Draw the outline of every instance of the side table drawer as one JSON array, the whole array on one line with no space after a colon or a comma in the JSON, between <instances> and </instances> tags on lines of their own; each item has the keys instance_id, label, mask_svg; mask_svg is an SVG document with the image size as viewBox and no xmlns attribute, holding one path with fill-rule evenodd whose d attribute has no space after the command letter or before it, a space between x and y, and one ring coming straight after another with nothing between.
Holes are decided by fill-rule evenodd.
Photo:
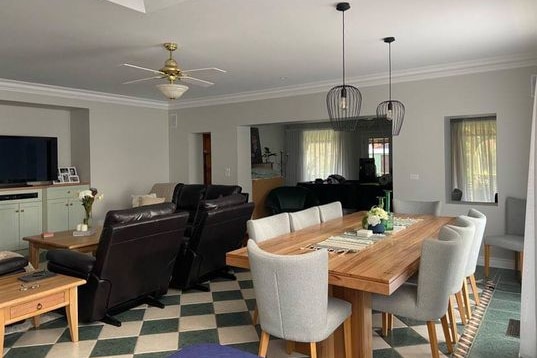
<instances>
[{"instance_id":1,"label":"side table drawer","mask_svg":"<svg viewBox=\"0 0 537 358\"><path fill-rule=\"evenodd\" d=\"M30 314L35 314L41 311L45 312L50 309L60 306L66 302L66 292L60 292L38 299L33 300L28 302L17 305L10 308L10 319L14 319Z\"/></svg>"}]
</instances>

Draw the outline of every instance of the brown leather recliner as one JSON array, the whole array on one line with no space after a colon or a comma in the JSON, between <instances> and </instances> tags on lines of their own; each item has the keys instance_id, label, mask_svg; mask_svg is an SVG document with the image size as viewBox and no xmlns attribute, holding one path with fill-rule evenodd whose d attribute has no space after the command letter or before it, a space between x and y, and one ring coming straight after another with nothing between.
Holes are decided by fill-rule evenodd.
<instances>
[{"instance_id":1,"label":"brown leather recliner","mask_svg":"<svg viewBox=\"0 0 537 358\"><path fill-rule=\"evenodd\" d=\"M241 247L246 233L246 223L251 217L254 207L254 203L246 203L246 197L241 194L233 194L222 198L200 201L199 210L194 223L191 237L186 241L178 256L175 266L170 286L183 289L194 288L208 291L207 287L199 285L204 281L218 275L234 279L236 278L227 272L226 259L226 253Z\"/></svg>"},{"instance_id":2,"label":"brown leather recliner","mask_svg":"<svg viewBox=\"0 0 537 358\"><path fill-rule=\"evenodd\" d=\"M52 250L47 253L48 267L50 271L85 279L87 283L79 288L78 298L79 318L83 322L101 321L118 326L122 324L113 315L143 303L163 308L165 306L156 299L166 293L178 252L183 242L183 235L189 213L175 213L175 204L165 203L123 210L109 211L106 216L98 248L95 257L78 252L66 250Z\"/></svg>"}]
</instances>

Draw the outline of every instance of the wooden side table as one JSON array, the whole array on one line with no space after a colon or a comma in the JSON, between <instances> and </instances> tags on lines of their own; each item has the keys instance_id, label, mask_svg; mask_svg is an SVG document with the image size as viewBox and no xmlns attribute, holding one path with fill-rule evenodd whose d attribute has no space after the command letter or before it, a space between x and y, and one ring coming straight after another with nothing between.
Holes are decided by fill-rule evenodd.
<instances>
[{"instance_id":1,"label":"wooden side table","mask_svg":"<svg viewBox=\"0 0 537 358\"><path fill-rule=\"evenodd\" d=\"M86 281L82 279L58 274L55 276L28 283L18 280L18 277L25 275L24 273L7 276L0 278L0 311L0 354L3 354L3 349L5 329L5 325L33 317L65 306L65 308L72 342L78 342L78 320L77 287L86 283Z\"/></svg>"},{"instance_id":2,"label":"wooden side table","mask_svg":"<svg viewBox=\"0 0 537 358\"><path fill-rule=\"evenodd\" d=\"M36 270L39 266L39 249L66 249L84 252L95 252L99 243L102 227L97 227L96 231L93 235L87 236L73 236L73 231L71 230L67 231L55 232L53 237L44 238L39 235L25 237L22 239L29 242L29 260Z\"/></svg>"}]
</instances>

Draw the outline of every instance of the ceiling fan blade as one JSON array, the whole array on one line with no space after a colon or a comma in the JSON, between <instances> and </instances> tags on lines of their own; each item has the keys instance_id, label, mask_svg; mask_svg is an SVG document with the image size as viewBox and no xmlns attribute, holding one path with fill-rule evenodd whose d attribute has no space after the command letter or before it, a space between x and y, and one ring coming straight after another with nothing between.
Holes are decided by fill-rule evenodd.
<instances>
[{"instance_id":1,"label":"ceiling fan blade","mask_svg":"<svg viewBox=\"0 0 537 358\"><path fill-rule=\"evenodd\" d=\"M182 73L198 72L203 71L215 71L225 73L228 71L214 67L209 67L207 68L203 68L187 70L182 71Z\"/></svg>"},{"instance_id":2,"label":"ceiling fan blade","mask_svg":"<svg viewBox=\"0 0 537 358\"><path fill-rule=\"evenodd\" d=\"M201 86L202 87L209 87L213 85L214 85L214 83L196 78L184 75L180 78L180 81L192 84Z\"/></svg>"},{"instance_id":3,"label":"ceiling fan blade","mask_svg":"<svg viewBox=\"0 0 537 358\"><path fill-rule=\"evenodd\" d=\"M152 72L156 74L160 74L165 75L165 73L161 71L147 68L130 64L126 63L124 63L123 66L125 66L129 67L143 70Z\"/></svg>"},{"instance_id":4,"label":"ceiling fan blade","mask_svg":"<svg viewBox=\"0 0 537 358\"><path fill-rule=\"evenodd\" d=\"M145 78L134 80L128 81L121 83L124 84L130 84L145 81L149 80L165 78L165 76L154 76L152 77Z\"/></svg>"}]
</instances>

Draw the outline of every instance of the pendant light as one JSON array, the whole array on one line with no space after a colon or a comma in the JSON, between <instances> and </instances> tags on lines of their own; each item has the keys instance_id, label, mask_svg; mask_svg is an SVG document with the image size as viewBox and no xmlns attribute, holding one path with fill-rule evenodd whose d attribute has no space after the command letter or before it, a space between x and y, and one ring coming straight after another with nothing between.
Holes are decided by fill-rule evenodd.
<instances>
[{"instance_id":1,"label":"pendant light","mask_svg":"<svg viewBox=\"0 0 537 358\"><path fill-rule=\"evenodd\" d=\"M392 100L391 87L391 43L395 41L395 37L387 37L382 40L388 44L389 50L389 100L383 102L378 105L377 110L377 117L385 118L392 121L392 135L395 136L399 135L403 123L405 111L405 106L400 101L396 100Z\"/></svg>"},{"instance_id":2,"label":"pendant light","mask_svg":"<svg viewBox=\"0 0 537 358\"><path fill-rule=\"evenodd\" d=\"M328 113L333 130L338 131L354 131L356 128L358 117L360 113L362 97L360 91L356 87L345 84L345 12L350 8L350 4L346 2L337 3L336 9L342 12L343 36L343 84L332 88L328 93L326 98Z\"/></svg>"}]
</instances>

